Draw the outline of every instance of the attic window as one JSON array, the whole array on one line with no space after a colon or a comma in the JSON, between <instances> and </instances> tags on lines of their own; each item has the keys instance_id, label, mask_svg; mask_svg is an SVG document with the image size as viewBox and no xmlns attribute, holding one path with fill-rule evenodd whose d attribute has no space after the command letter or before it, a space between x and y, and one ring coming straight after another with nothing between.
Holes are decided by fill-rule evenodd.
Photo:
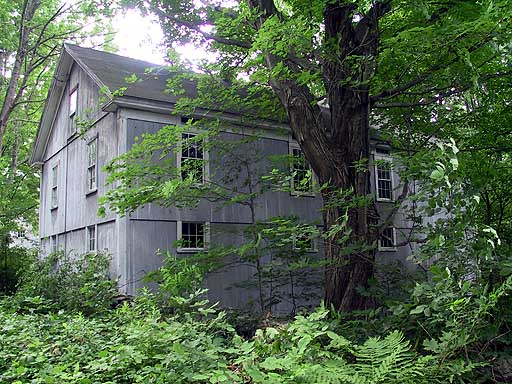
<instances>
[{"instance_id":1,"label":"attic window","mask_svg":"<svg viewBox=\"0 0 512 384\"><path fill-rule=\"evenodd\" d=\"M69 112L70 122L69 120L70 128L70 135L76 132L76 115L78 103L78 86L76 86L70 91L69 96Z\"/></svg>"}]
</instances>

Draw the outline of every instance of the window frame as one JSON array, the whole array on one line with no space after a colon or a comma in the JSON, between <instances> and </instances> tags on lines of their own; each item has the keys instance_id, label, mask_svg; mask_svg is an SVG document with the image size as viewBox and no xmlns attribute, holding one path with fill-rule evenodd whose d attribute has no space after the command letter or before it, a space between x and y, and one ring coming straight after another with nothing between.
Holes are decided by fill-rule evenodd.
<instances>
[{"instance_id":1,"label":"window frame","mask_svg":"<svg viewBox=\"0 0 512 384\"><path fill-rule=\"evenodd\" d=\"M210 240L210 223L203 221L182 221L180 219L177 223L177 234L176 238L179 243L177 247L177 252L182 253L194 253L206 250L208 249ZM184 247L181 243L183 239L183 224L203 224L203 248L192 248Z\"/></svg>"},{"instance_id":2,"label":"window frame","mask_svg":"<svg viewBox=\"0 0 512 384\"><path fill-rule=\"evenodd\" d=\"M388 226L381 231L381 234L378 239L378 251L385 252L392 252L397 250L396 242L396 228L393 226ZM386 230L391 228L392 232L392 238L393 246L391 247L383 246L381 242L381 238L383 237L385 229Z\"/></svg>"},{"instance_id":3,"label":"window frame","mask_svg":"<svg viewBox=\"0 0 512 384\"><path fill-rule=\"evenodd\" d=\"M50 185L50 210L54 210L58 208L58 195L59 173L59 169L60 165L57 161L50 169L51 170ZM55 202L54 199L54 193L55 195Z\"/></svg>"},{"instance_id":4,"label":"window frame","mask_svg":"<svg viewBox=\"0 0 512 384\"><path fill-rule=\"evenodd\" d=\"M98 225L94 224L85 227L85 237L86 253L98 252L97 251L97 239L98 237L97 226ZM91 242L90 231L92 229L94 233L94 237L92 238L93 242L93 249L90 249L90 240Z\"/></svg>"},{"instance_id":5,"label":"window frame","mask_svg":"<svg viewBox=\"0 0 512 384\"><path fill-rule=\"evenodd\" d=\"M98 149L99 139L98 141L99 136L97 134L89 140L86 145L87 151L86 149L87 155L86 153L87 158L86 165L87 163L86 176L86 195L96 192L98 188ZM92 143L95 143L95 153L94 155L95 161L92 165L89 163L90 159L90 147ZM90 188L90 169L94 167L94 188Z\"/></svg>"},{"instance_id":6,"label":"window frame","mask_svg":"<svg viewBox=\"0 0 512 384\"><path fill-rule=\"evenodd\" d=\"M179 177L182 178L182 172L181 172L183 156L183 148L182 144L184 135L191 135L196 136L200 134L200 132L195 130L188 130L181 133L181 137L177 153L176 152L177 169L179 173ZM209 154L204 145L208 139L203 138L202 159L196 158L195 159L204 161L203 162L202 182L197 184L204 184L208 182L209 178ZM193 157L189 159L194 159Z\"/></svg>"},{"instance_id":7,"label":"window frame","mask_svg":"<svg viewBox=\"0 0 512 384\"><path fill-rule=\"evenodd\" d=\"M290 195L294 196L315 197L316 195L314 191L316 178L314 173L310 165L304 157L304 164L308 167L310 172L311 172L310 189L309 191L301 191L295 189L295 179L294 174L295 170L294 165L292 160L290 163L290 171L291 175L290 182ZM293 159L294 155L293 150L299 150L303 155L303 152L298 143L289 142L289 156Z\"/></svg>"},{"instance_id":8,"label":"window frame","mask_svg":"<svg viewBox=\"0 0 512 384\"><path fill-rule=\"evenodd\" d=\"M304 251L306 253L317 253L318 251L317 242L314 236L310 238L311 242L311 248L305 248ZM301 249L296 246L297 239L297 235L294 235L293 240L293 247L294 251L302 251Z\"/></svg>"},{"instance_id":9,"label":"window frame","mask_svg":"<svg viewBox=\"0 0 512 384\"><path fill-rule=\"evenodd\" d=\"M374 173L375 187L375 191L376 201L381 202L394 202L394 186L395 188L393 177L393 166L392 157L387 149L388 153L378 153L376 148L373 155L374 161L373 167ZM390 198L380 197L379 192L379 180L389 181L390 185ZM389 179L383 179L379 178L379 161L386 161L389 165L389 175L390 175Z\"/></svg>"},{"instance_id":10,"label":"window frame","mask_svg":"<svg viewBox=\"0 0 512 384\"><path fill-rule=\"evenodd\" d=\"M59 235L57 234L50 236L50 254L53 254L58 252L59 250L59 243L58 241Z\"/></svg>"},{"instance_id":11,"label":"window frame","mask_svg":"<svg viewBox=\"0 0 512 384\"><path fill-rule=\"evenodd\" d=\"M69 137L70 137L77 133L76 120L76 116L78 112L78 98L79 86L77 83L74 87L70 88L68 95L68 105L69 127ZM73 98L74 94L74 109L72 112Z\"/></svg>"}]
</instances>

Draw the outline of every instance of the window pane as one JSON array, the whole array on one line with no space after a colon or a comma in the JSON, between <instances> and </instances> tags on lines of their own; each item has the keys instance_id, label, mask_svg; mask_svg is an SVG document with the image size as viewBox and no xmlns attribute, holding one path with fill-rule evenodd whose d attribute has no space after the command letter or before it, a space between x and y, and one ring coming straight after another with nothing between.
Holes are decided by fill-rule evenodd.
<instances>
[{"instance_id":1,"label":"window pane","mask_svg":"<svg viewBox=\"0 0 512 384\"><path fill-rule=\"evenodd\" d=\"M90 166L96 164L97 152L97 140L95 139L88 144L88 165Z\"/></svg>"},{"instance_id":2,"label":"window pane","mask_svg":"<svg viewBox=\"0 0 512 384\"><path fill-rule=\"evenodd\" d=\"M181 175L182 179L190 178L197 183L204 183L204 155L200 143L188 141L198 135L187 133L182 134L182 144L183 146L181 154L181 161L180 165L181 169Z\"/></svg>"},{"instance_id":3,"label":"window pane","mask_svg":"<svg viewBox=\"0 0 512 384\"><path fill-rule=\"evenodd\" d=\"M313 187L312 182L312 172L310 167L299 148L292 148L292 171L293 175L292 184L292 190L300 192L311 192Z\"/></svg>"},{"instance_id":4,"label":"window pane","mask_svg":"<svg viewBox=\"0 0 512 384\"><path fill-rule=\"evenodd\" d=\"M395 247L394 240L394 229L391 227L387 228L385 228L382 232L381 236L379 240L379 246L382 248L393 248Z\"/></svg>"},{"instance_id":5,"label":"window pane","mask_svg":"<svg viewBox=\"0 0 512 384\"><path fill-rule=\"evenodd\" d=\"M54 166L52 169L52 185L53 187L57 186L58 178L58 166Z\"/></svg>"},{"instance_id":6,"label":"window pane","mask_svg":"<svg viewBox=\"0 0 512 384\"><path fill-rule=\"evenodd\" d=\"M69 115L72 116L76 113L77 107L77 99L78 89L76 89L72 91L69 97Z\"/></svg>"},{"instance_id":7,"label":"window pane","mask_svg":"<svg viewBox=\"0 0 512 384\"><path fill-rule=\"evenodd\" d=\"M91 227L87 227L87 243L88 251L93 251L95 250L96 234L96 228L93 226L89 226Z\"/></svg>"},{"instance_id":8,"label":"window pane","mask_svg":"<svg viewBox=\"0 0 512 384\"><path fill-rule=\"evenodd\" d=\"M204 223L192 223L182 222L182 230L181 247L187 249L199 249L204 248Z\"/></svg>"},{"instance_id":9,"label":"window pane","mask_svg":"<svg viewBox=\"0 0 512 384\"><path fill-rule=\"evenodd\" d=\"M392 200L392 179L391 164L388 162L383 162L381 159L379 165L378 163L376 168L377 174L376 173L377 182L377 196L379 199L383 199Z\"/></svg>"}]
</instances>

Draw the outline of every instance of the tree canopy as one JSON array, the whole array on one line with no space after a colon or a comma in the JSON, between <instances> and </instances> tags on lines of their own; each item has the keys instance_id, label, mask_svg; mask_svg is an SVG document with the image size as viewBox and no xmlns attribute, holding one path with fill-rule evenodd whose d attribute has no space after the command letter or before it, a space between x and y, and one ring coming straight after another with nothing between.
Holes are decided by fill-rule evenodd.
<instances>
[{"instance_id":1,"label":"tree canopy","mask_svg":"<svg viewBox=\"0 0 512 384\"><path fill-rule=\"evenodd\" d=\"M292 131L320 182L324 201L324 224L327 232L336 226L347 210L349 215L343 231L331 231L333 237L325 242L326 255L331 262L326 275L325 302L343 310L360 309L372 305L359 293L373 275L374 249L357 245L375 243L382 226L374 224L384 221L373 204L360 204L370 192L369 174L366 166L370 157L371 137L378 137L393 144L409 157L448 136L454 136L452 129L471 116L470 102L490 88L491 84L510 75L510 28L511 10L507 1L428 1L415 2L395 0L349 1L252 0L237 2L156 0L135 3L141 10L157 15L165 32L167 46L172 50L178 44L191 43L212 52L216 62L204 63L205 72L250 89L271 90L285 111ZM410 192L407 178L396 202L401 204ZM339 197L339 190L351 192L343 204L328 204ZM348 244L341 239L348 233L350 240Z\"/></svg>"}]
</instances>

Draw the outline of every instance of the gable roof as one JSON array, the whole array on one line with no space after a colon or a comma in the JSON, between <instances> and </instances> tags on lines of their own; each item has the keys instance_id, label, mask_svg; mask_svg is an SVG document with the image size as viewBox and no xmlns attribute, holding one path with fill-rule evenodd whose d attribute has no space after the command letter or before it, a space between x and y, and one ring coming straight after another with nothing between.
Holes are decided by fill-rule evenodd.
<instances>
[{"instance_id":1,"label":"gable roof","mask_svg":"<svg viewBox=\"0 0 512 384\"><path fill-rule=\"evenodd\" d=\"M167 81L173 74L163 67L155 64L144 61L122 56L116 54L78 46L70 44L65 44L64 48L72 57L96 82L100 87L104 87L108 90L106 94L110 96L118 90L122 90L121 94L125 97L132 97L156 101L174 103L184 95L177 96L166 91ZM182 81L186 97L193 97L197 96L196 85L196 81L186 80ZM137 79L131 83L127 79L135 75Z\"/></svg>"},{"instance_id":2,"label":"gable roof","mask_svg":"<svg viewBox=\"0 0 512 384\"><path fill-rule=\"evenodd\" d=\"M169 108L169 104L175 104L180 98L187 97L193 98L197 96L197 81L181 77L181 89L175 94L168 92L168 80L178 73L171 73L164 67L148 62L90 48L86 48L71 44L65 43L58 61L54 76L38 129L30 160L30 164L40 164L43 160L44 155L61 99L74 62L88 74L109 99L101 108L106 111L115 111L118 106L161 111ZM260 121L258 125L267 128L279 126L283 129L287 126L271 118L266 118L267 122ZM240 112L227 110L221 106L209 110L239 116ZM207 115L209 111L202 111L202 116Z\"/></svg>"}]
</instances>

